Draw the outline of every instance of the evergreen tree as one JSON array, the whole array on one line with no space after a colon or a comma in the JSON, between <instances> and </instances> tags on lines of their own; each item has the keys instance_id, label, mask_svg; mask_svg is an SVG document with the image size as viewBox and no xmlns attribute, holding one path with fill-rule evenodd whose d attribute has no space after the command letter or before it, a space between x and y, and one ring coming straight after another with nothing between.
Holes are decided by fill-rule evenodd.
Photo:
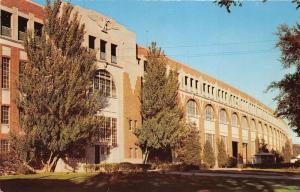
<instances>
[{"instance_id":1,"label":"evergreen tree","mask_svg":"<svg viewBox=\"0 0 300 192\"><path fill-rule=\"evenodd\" d=\"M139 144L144 153L144 162L147 162L149 153L154 150L164 150L173 149L177 146L181 139L185 134L185 126L183 112L178 103L178 76L176 71L171 69L168 72L166 66L167 60L161 49L157 48L155 43L152 43L149 49L147 57L148 64L144 78L141 102L142 102L141 113L143 121L141 128L136 129L135 134L137 135Z\"/></svg>"},{"instance_id":2,"label":"evergreen tree","mask_svg":"<svg viewBox=\"0 0 300 192\"><path fill-rule=\"evenodd\" d=\"M208 139L205 143L203 151L203 162L208 166L211 168L215 166L215 161L216 161L215 157L214 150L210 141Z\"/></svg>"},{"instance_id":3,"label":"evergreen tree","mask_svg":"<svg viewBox=\"0 0 300 192\"><path fill-rule=\"evenodd\" d=\"M187 136L182 139L181 144L177 151L177 158L179 161L189 165L200 165L201 163L201 146L199 136L200 138L199 131L197 131L195 127L192 126L190 129L191 129L187 135Z\"/></svg>"},{"instance_id":4,"label":"evergreen tree","mask_svg":"<svg viewBox=\"0 0 300 192\"><path fill-rule=\"evenodd\" d=\"M218 166L221 167L226 167L228 163L228 157L226 152L225 145L224 141L221 138L218 142L218 156L217 154Z\"/></svg>"},{"instance_id":5,"label":"evergreen tree","mask_svg":"<svg viewBox=\"0 0 300 192\"><path fill-rule=\"evenodd\" d=\"M292 157L292 150L291 146L289 142L286 142L282 150L284 162L286 163L290 163L290 161Z\"/></svg>"},{"instance_id":6,"label":"evergreen tree","mask_svg":"<svg viewBox=\"0 0 300 192\"><path fill-rule=\"evenodd\" d=\"M79 23L78 14L74 12L71 4L67 3L62 4L60 0L53 2L48 0L45 9L44 27L42 37L37 39L30 32L24 46L28 56L28 60L23 67L19 83L16 84L19 92L19 97L16 102L21 114L21 120L20 124L23 134L13 133L13 138L12 143L24 160L31 164L35 163L42 164L45 171L53 171L55 167L57 160L84 148L92 139L101 120L94 115L105 106L106 100L99 92L92 93L89 91L92 86L92 79L95 73L95 64L96 58L95 53L82 46L84 39L84 31L85 27Z\"/></svg>"}]
</instances>

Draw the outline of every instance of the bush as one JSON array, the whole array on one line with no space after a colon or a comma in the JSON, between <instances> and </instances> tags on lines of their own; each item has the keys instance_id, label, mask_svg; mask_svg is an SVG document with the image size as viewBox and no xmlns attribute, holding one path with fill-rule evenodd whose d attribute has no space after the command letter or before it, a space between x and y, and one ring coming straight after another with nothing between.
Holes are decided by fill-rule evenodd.
<instances>
[{"instance_id":1,"label":"bush","mask_svg":"<svg viewBox=\"0 0 300 192\"><path fill-rule=\"evenodd\" d=\"M218 146L217 144L218 150L218 156L217 154L218 166L221 167L226 167L228 164L228 157L226 153L225 144L223 140L222 139L218 141Z\"/></svg>"},{"instance_id":2,"label":"bush","mask_svg":"<svg viewBox=\"0 0 300 192\"><path fill-rule=\"evenodd\" d=\"M0 175L6 175L23 174L31 174L35 172L31 171L27 166L26 167L23 163L15 152L16 151L11 150L10 152L5 155L5 158L1 158L0 161Z\"/></svg>"},{"instance_id":3,"label":"bush","mask_svg":"<svg viewBox=\"0 0 300 192\"><path fill-rule=\"evenodd\" d=\"M227 167L232 168L237 166L237 159L234 157L229 157L228 160Z\"/></svg>"},{"instance_id":4,"label":"bush","mask_svg":"<svg viewBox=\"0 0 300 192\"><path fill-rule=\"evenodd\" d=\"M205 143L204 147L203 156L203 160L206 165L211 168L215 166L215 157L213 148L211 143L209 143L211 142L207 140Z\"/></svg>"},{"instance_id":5,"label":"bush","mask_svg":"<svg viewBox=\"0 0 300 192\"><path fill-rule=\"evenodd\" d=\"M151 165L149 164L134 164L126 162L122 162L124 163L110 163L92 164L88 164L84 166L86 170L86 172L96 172L113 173L120 172L129 173L142 172L147 170L151 168Z\"/></svg>"}]
</instances>

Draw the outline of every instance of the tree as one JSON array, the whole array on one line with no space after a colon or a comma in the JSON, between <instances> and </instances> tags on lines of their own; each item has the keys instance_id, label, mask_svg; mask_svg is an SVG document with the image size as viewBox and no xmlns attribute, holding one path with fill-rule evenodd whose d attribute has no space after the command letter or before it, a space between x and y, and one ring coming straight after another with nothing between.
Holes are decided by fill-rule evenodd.
<instances>
[{"instance_id":1,"label":"tree","mask_svg":"<svg viewBox=\"0 0 300 192\"><path fill-rule=\"evenodd\" d=\"M278 117L284 117L289 121L289 125L294 128L294 132L296 132L300 137L300 73L300 37L300 25L298 24L290 29L287 25L281 25L278 29L277 36L280 38L276 46L281 50L281 58L280 58L283 68L290 69L291 72L287 74L279 81L271 83L267 90L272 90L276 89L279 90L279 94L274 99L277 103L277 108L275 112Z\"/></svg>"},{"instance_id":2,"label":"tree","mask_svg":"<svg viewBox=\"0 0 300 192\"><path fill-rule=\"evenodd\" d=\"M143 122L140 128L136 129L135 133L138 138L138 143L144 153L144 161L146 163L150 152L156 150L164 150L173 149L177 146L181 139L185 134L185 125L183 112L178 102L178 80L177 71L170 69L168 72L166 66L167 60L161 49L156 47L156 43L152 43L149 49L147 57L148 64L146 70L147 70L144 79L141 100L142 105L141 110L141 114Z\"/></svg>"},{"instance_id":3,"label":"tree","mask_svg":"<svg viewBox=\"0 0 300 192\"><path fill-rule=\"evenodd\" d=\"M95 53L82 46L84 39L85 27L79 23L78 14L74 12L71 4L67 3L62 4L60 0L53 2L47 0L47 5L45 8L45 14L43 34L41 38L36 38L30 32L24 46L28 56L28 60L25 64L20 77L20 81L17 85L19 96L16 101L18 107L20 111L20 121L21 133L13 133L13 138L12 143L23 159L30 164L36 163L42 165L45 171L53 171L59 158L63 158L67 155L71 155L91 142L101 120L95 114L105 106L107 100L98 92L92 93L90 90L92 86L92 79L95 73L95 64L96 58Z\"/></svg>"},{"instance_id":4,"label":"tree","mask_svg":"<svg viewBox=\"0 0 300 192\"><path fill-rule=\"evenodd\" d=\"M225 7L228 13L232 12L231 11L231 8L237 6L242 7L243 3L243 0L215 0L214 3L215 3L219 6L221 7ZM300 6L300 1L298 0L292 0L290 1L296 5L296 9L298 9ZM262 0L263 3L267 2L269 0Z\"/></svg>"},{"instance_id":5,"label":"tree","mask_svg":"<svg viewBox=\"0 0 300 192\"><path fill-rule=\"evenodd\" d=\"M177 151L177 158L179 161L184 163L188 165L200 165L201 163L201 146L199 137L199 133L193 125L190 129L191 129L187 135L187 136L182 139L181 144Z\"/></svg>"},{"instance_id":6,"label":"tree","mask_svg":"<svg viewBox=\"0 0 300 192\"><path fill-rule=\"evenodd\" d=\"M292 159L292 149L290 143L287 141L282 149L283 157L285 163L290 163L291 157Z\"/></svg>"},{"instance_id":7,"label":"tree","mask_svg":"<svg viewBox=\"0 0 300 192\"><path fill-rule=\"evenodd\" d=\"M218 156L217 154L218 166L221 167L226 167L228 163L228 157L226 152L225 145L224 141L221 138L218 142L217 149L218 147Z\"/></svg>"},{"instance_id":8,"label":"tree","mask_svg":"<svg viewBox=\"0 0 300 192\"><path fill-rule=\"evenodd\" d=\"M259 144L259 149L258 149L260 153L269 153L268 147L267 149L268 144L266 144L264 139L262 139L262 143Z\"/></svg>"},{"instance_id":9,"label":"tree","mask_svg":"<svg viewBox=\"0 0 300 192\"><path fill-rule=\"evenodd\" d=\"M215 166L215 161L216 161L214 153L214 150L210 141L208 139L205 143L203 151L203 161L207 166L211 167L211 168Z\"/></svg>"},{"instance_id":10,"label":"tree","mask_svg":"<svg viewBox=\"0 0 300 192\"><path fill-rule=\"evenodd\" d=\"M300 144L293 144L293 156L296 157L299 155L300 155Z\"/></svg>"}]
</instances>

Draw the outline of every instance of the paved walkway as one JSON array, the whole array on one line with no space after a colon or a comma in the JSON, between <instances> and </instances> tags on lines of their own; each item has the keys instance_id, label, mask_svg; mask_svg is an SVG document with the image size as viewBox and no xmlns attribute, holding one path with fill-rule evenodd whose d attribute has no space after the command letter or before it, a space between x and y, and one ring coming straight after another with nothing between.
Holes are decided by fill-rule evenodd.
<instances>
[{"instance_id":1,"label":"paved walkway","mask_svg":"<svg viewBox=\"0 0 300 192\"><path fill-rule=\"evenodd\" d=\"M246 173L240 172L242 173L219 173L201 172L179 172L173 171L175 172L167 172L166 174L183 175L200 176L217 177L221 177L240 178L251 178L266 179L270 179L289 180L300 180L300 176L299 174L291 175L282 175L274 173L275 174L267 174L265 175L261 173L257 174L253 173Z\"/></svg>"}]
</instances>

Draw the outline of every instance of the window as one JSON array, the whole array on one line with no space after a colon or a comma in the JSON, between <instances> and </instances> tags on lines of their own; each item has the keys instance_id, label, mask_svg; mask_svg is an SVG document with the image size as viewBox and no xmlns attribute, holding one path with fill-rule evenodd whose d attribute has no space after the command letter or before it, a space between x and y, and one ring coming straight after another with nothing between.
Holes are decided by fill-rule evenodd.
<instances>
[{"instance_id":1,"label":"window","mask_svg":"<svg viewBox=\"0 0 300 192\"><path fill-rule=\"evenodd\" d=\"M9 67L10 59L8 58L3 57L2 60L2 88L4 88L8 89L9 87Z\"/></svg>"},{"instance_id":2,"label":"window","mask_svg":"<svg viewBox=\"0 0 300 192\"><path fill-rule=\"evenodd\" d=\"M198 80L195 80L195 88L198 89Z\"/></svg>"},{"instance_id":3,"label":"window","mask_svg":"<svg viewBox=\"0 0 300 192\"><path fill-rule=\"evenodd\" d=\"M207 89L208 95L210 92L210 86L209 84Z\"/></svg>"},{"instance_id":4,"label":"window","mask_svg":"<svg viewBox=\"0 0 300 192\"><path fill-rule=\"evenodd\" d=\"M212 95L214 95L214 87L212 87Z\"/></svg>"},{"instance_id":5,"label":"window","mask_svg":"<svg viewBox=\"0 0 300 192\"><path fill-rule=\"evenodd\" d=\"M206 84L204 82L203 84L203 92L205 92L205 88Z\"/></svg>"},{"instance_id":6,"label":"window","mask_svg":"<svg viewBox=\"0 0 300 192\"><path fill-rule=\"evenodd\" d=\"M233 127L237 127L238 125L238 118L236 113L235 112L232 116L232 120L231 124Z\"/></svg>"},{"instance_id":7,"label":"window","mask_svg":"<svg viewBox=\"0 0 300 192\"><path fill-rule=\"evenodd\" d=\"M106 144L114 146L118 145L117 144L117 120L116 118L106 117L102 117L102 122L101 120L100 126L98 132L98 137L100 142Z\"/></svg>"},{"instance_id":8,"label":"window","mask_svg":"<svg viewBox=\"0 0 300 192\"><path fill-rule=\"evenodd\" d=\"M9 152L9 145L8 140L0 140L0 154L1 154Z\"/></svg>"},{"instance_id":9,"label":"window","mask_svg":"<svg viewBox=\"0 0 300 192\"><path fill-rule=\"evenodd\" d=\"M213 110L212 106L208 105L207 107L206 105L205 112L205 119L208 121L213 121L214 119Z\"/></svg>"},{"instance_id":10,"label":"window","mask_svg":"<svg viewBox=\"0 0 300 192\"><path fill-rule=\"evenodd\" d=\"M102 60L106 60L106 41L102 40L100 40L100 59Z\"/></svg>"},{"instance_id":11,"label":"window","mask_svg":"<svg viewBox=\"0 0 300 192\"><path fill-rule=\"evenodd\" d=\"M227 121L226 118L227 120L226 111L223 109L221 109L220 114L220 123L225 124L227 123Z\"/></svg>"},{"instance_id":12,"label":"window","mask_svg":"<svg viewBox=\"0 0 300 192\"><path fill-rule=\"evenodd\" d=\"M25 63L27 62L23 61L20 61L19 64L19 81L21 79L25 68Z\"/></svg>"},{"instance_id":13,"label":"window","mask_svg":"<svg viewBox=\"0 0 300 192\"><path fill-rule=\"evenodd\" d=\"M35 22L34 23L34 32L36 37L41 37L42 35L43 25L39 23Z\"/></svg>"},{"instance_id":14,"label":"window","mask_svg":"<svg viewBox=\"0 0 300 192\"><path fill-rule=\"evenodd\" d=\"M19 16L18 19L18 40L20 40L24 41L26 37L27 25L28 19L24 18Z\"/></svg>"},{"instance_id":15,"label":"window","mask_svg":"<svg viewBox=\"0 0 300 192\"><path fill-rule=\"evenodd\" d=\"M1 35L5 36L9 36L10 38L11 34L11 13L1 10Z\"/></svg>"},{"instance_id":16,"label":"window","mask_svg":"<svg viewBox=\"0 0 300 192\"><path fill-rule=\"evenodd\" d=\"M89 36L89 48L91 49L95 49L95 39L97 39L93 36L89 35L88 38Z\"/></svg>"},{"instance_id":17,"label":"window","mask_svg":"<svg viewBox=\"0 0 300 192\"><path fill-rule=\"evenodd\" d=\"M94 89L99 89L105 96L110 97L116 97L116 89L115 84L110 73L108 71L104 70L99 70L96 73L95 77L94 75Z\"/></svg>"},{"instance_id":18,"label":"window","mask_svg":"<svg viewBox=\"0 0 300 192\"><path fill-rule=\"evenodd\" d=\"M197 117L197 105L195 101L193 100L189 100L187 103L187 116L190 117Z\"/></svg>"},{"instance_id":19,"label":"window","mask_svg":"<svg viewBox=\"0 0 300 192\"><path fill-rule=\"evenodd\" d=\"M255 127L255 122L252 118L251 123L251 129L253 130L257 129Z\"/></svg>"},{"instance_id":20,"label":"window","mask_svg":"<svg viewBox=\"0 0 300 192\"><path fill-rule=\"evenodd\" d=\"M185 76L185 83L186 87L188 83L188 78L189 77Z\"/></svg>"},{"instance_id":21,"label":"window","mask_svg":"<svg viewBox=\"0 0 300 192\"><path fill-rule=\"evenodd\" d=\"M144 61L144 71L147 72L148 64L148 62L146 61Z\"/></svg>"},{"instance_id":22,"label":"window","mask_svg":"<svg viewBox=\"0 0 300 192\"><path fill-rule=\"evenodd\" d=\"M9 106L1 106L1 123L4 124L9 124Z\"/></svg>"},{"instance_id":23,"label":"window","mask_svg":"<svg viewBox=\"0 0 300 192\"><path fill-rule=\"evenodd\" d=\"M113 63L117 63L117 45L113 44L111 44L111 62Z\"/></svg>"},{"instance_id":24,"label":"window","mask_svg":"<svg viewBox=\"0 0 300 192\"><path fill-rule=\"evenodd\" d=\"M129 158L134 158L134 149L133 148L129 148Z\"/></svg>"},{"instance_id":25,"label":"window","mask_svg":"<svg viewBox=\"0 0 300 192\"><path fill-rule=\"evenodd\" d=\"M242 128L244 129L248 129L247 120L248 119L244 116L243 115L242 122Z\"/></svg>"},{"instance_id":26,"label":"window","mask_svg":"<svg viewBox=\"0 0 300 192\"><path fill-rule=\"evenodd\" d=\"M193 87L193 78L190 78L190 87Z\"/></svg>"}]
</instances>

